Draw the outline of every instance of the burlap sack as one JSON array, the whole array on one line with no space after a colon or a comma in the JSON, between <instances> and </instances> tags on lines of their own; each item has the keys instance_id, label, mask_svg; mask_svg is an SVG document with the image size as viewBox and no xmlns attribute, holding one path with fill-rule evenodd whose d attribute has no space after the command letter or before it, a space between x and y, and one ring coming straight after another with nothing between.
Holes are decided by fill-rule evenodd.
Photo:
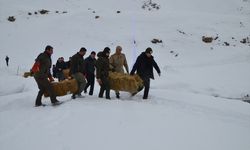
<instances>
[{"instance_id":1,"label":"burlap sack","mask_svg":"<svg viewBox=\"0 0 250 150\"><path fill-rule=\"evenodd\" d=\"M24 78L28 78L29 76L32 77L34 75L30 72L24 72L23 76Z\"/></svg>"},{"instance_id":2,"label":"burlap sack","mask_svg":"<svg viewBox=\"0 0 250 150\"><path fill-rule=\"evenodd\" d=\"M69 73L70 69L64 69L63 72L64 77L66 80L69 76Z\"/></svg>"},{"instance_id":3,"label":"burlap sack","mask_svg":"<svg viewBox=\"0 0 250 150\"><path fill-rule=\"evenodd\" d=\"M124 91L132 93L138 92L138 89L141 89L143 86L143 82L141 78L137 75L132 75L120 73L114 72L109 72L109 76L110 86L111 89L120 91Z\"/></svg>"},{"instance_id":4,"label":"burlap sack","mask_svg":"<svg viewBox=\"0 0 250 150\"><path fill-rule=\"evenodd\" d=\"M55 92L56 96L62 96L73 93L77 92L78 89L77 82L75 79L69 80L65 79L67 80L64 80L60 82L54 82L52 83L52 87ZM49 97L48 93L46 91L44 94L45 97Z\"/></svg>"},{"instance_id":5,"label":"burlap sack","mask_svg":"<svg viewBox=\"0 0 250 150\"><path fill-rule=\"evenodd\" d=\"M114 90L130 92L131 93L135 93L142 89L143 87L143 83L142 79L137 75L138 74L132 75L121 73L113 72L109 72L109 74L110 88ZM63 73L66 79L69 75L69 69L65 69L64 71L63 69Z\"/></svg>"}]
</instances>

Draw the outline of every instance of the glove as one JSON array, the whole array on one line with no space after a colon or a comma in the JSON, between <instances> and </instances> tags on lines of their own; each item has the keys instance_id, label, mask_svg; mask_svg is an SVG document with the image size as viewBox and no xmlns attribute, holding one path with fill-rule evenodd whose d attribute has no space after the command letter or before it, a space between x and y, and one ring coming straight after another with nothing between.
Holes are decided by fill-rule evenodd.
<instances>
[{"instance_id":1,"label":"glove","mask_svg":"<svg viewBox=\"0 0 250 150\"><path fill-rule=\"evenodd\" d=\"M102 83L101 79L97 79L97 81L99 84L100 86Z\"/></svg>"},{"instance_id":2,"label":"glove","mask_svg":"<svg viewBox=\"0 0 250 150\"><path fill-rule=\"evenodd\" d=\"M50 75L49 80L50 82L54 82L55 81L53 77L51 76Z\"/></svg>"}]
</instances>

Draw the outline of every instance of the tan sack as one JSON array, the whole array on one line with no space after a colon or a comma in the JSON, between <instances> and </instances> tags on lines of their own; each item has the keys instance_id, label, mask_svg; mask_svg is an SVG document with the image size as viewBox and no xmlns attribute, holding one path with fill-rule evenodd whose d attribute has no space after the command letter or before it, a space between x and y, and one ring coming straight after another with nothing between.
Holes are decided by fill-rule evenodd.
<instances>
[{"instance_id":1,"label":"tan sack","mask_svg":"<svg viewBox=\"0 0 250 150\"><path fill-rule=\"evenodd\" d=\"M52 82L52 87L55 92L56 96L62 96L73 93L77 92L78 89L77 82L75 79L69 80L65 79L67 80L64 80L60 82ZM45 97L49 97L49 95L46 91L44 94Z\"/></svg>"},{"instance_id":2,"label":"tan sack","mask_svg":"<svg viewBox=\"0 0 250 150\"><path fill-rule=\"evenodd\" d=\"M132 75L120 73L114 72L109 72L109 76L110 86L111 89L120 91L124 91L132 93L138 92L143 86L143 82L141 78L136 74L137 75Z\"/></svg>"},{"instance_id":3,"label":"tan sack","mask_svg":"<svg viewBox=\"0 0 250 150\"><path fill-rule=\"evenodd\" d=\"M33 75L33 73L29 72L24 72L23 76L24 78L28 78L29 76L32 77Z\"/></svg>"},{"instance_id":4,"label":"tan sack","mask_svg":"<svg viewBox=\"0 0 250 150\"><path fill-rule=\"evenodd\" d=\"M63 72L64 77L66 80L69 76L69 73L70 69L64 69Z\"/></svg>"}]
</instances>

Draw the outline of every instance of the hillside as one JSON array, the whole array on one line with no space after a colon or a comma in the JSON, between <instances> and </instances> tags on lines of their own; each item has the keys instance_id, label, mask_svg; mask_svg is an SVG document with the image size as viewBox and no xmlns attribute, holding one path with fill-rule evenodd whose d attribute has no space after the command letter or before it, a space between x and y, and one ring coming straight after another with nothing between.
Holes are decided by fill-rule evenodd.
<instances>
[{"instance_id":1,"label":"hillside","mask_svg":"<svg viewBox=\"0 0 250 150\"><path fill-rule=\"evenodd\" d=\"M250 19L250 0L244 0L188 0L153 0L154 6L145 1L139 0L108 0L104 1L90 0L45 0L41 1L27 0L0 0L0 92L0 149L5 150L42 150L46 149L61 150L72 150L83 149L98 150L102 149L113 150L136 150L140 149L147 150L178 150L182 149L205 150L250 150L250 104L241 100L249 99L250 89L249 79L250 73ZM80 47L86 47L88 51L85 57L89 55L91 51L100 51L108 45L111 49L111 53L114 53L116 45L121 45L128 61L130 71L135 61L136 57L148 47L152 47L154 57L162 72L160 78L155 72L155 80L151 80L151 87L148 101L142 100L143 91L132 98L129 93L122 92L120 100L115 98L115 93L111 90L111 100L99 99L97 95L99 91L99 86L96 82L93 96L86 95L82 99L71 100L70 95L57 98L66 103L57 107L34 107L35 98L38 90L33 78L23 79L22 74L30 69L36 57L48 44L54 46L53 63L60 57L67 59L78 51ZM202 36L210 37L214 39L210 44L202 41ZM10 66L7 68L4 60L7 54L10 58ZM152 39L160 39L162 43L152 43ZM43 103L50 105L49 98L44 98ZM7 21L10 16L15 17L14 21Z\"/></svg>"}]
</instances>

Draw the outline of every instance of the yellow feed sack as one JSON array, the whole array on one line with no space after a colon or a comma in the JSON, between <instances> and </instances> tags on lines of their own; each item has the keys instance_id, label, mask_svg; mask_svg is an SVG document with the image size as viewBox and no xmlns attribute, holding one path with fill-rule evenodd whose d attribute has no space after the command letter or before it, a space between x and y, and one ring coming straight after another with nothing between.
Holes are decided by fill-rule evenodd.
<instances>
[{"instance_id":1,"label":"yellow feed sack","mask_svg":"<svg viewBox=\"0 0 250 150\"><path fill-rule=\"evenodd\" d=\"M70 80L64 80L60 82L54 82L52 83L52 87L55 92L56 96L63 96L68 94L77 92L78 88L77 83L78 82L74 79ZM49 95L46 91L44 94L45 97L49 97Z\"/></svg>"},{"instance_id":2,"label":"yellow feed sack","mask_svg":"<svg viewBox=\"0 0 250 150\"><path fill-rule=\"evenodd\" d=\"M141 78L136 74L137 75L132 75L121 73L113 72L109 72L109 76L110 86L111 89L120 91L124 91L132 93L138 92L138 89L142 89L143 87L143 82ZM69 69L65 69L64 71L63 69L63 73L66 79L69 75Z\"/></svg>"},{"instance_id":3,"label":"yellow feed sack","mask_svg":"<svg viewBox=\"0 0 250 150\"><path fill-rule=\"evenodd\" d=\"M64 69L63 72L63 74L66 80L69 76L69 71L71 70L67 69Z\"/></svg>"},{"instance_id":4,"label":"yellow feed sack","mask_svg":"<svg viewBox=\"0 0 250 150\"><path fill-rule=\"evenodd\" d=\"M139 90L142 86L143 88L143 82L141 78L137 75L132 75L120 73L114 72L109 72L109 76L110 86L111 89L120 91L124 91L132 93L138 92L138 88Z\"/></svg>"},{"instance_id":5,"label":"yellow feed sack","mask_svg":"<svg viewBox=\"0 0 250 150\"><path fill-rule=\"evenodd\" d=\"M24 72L24 73L23 77L26 78L30 77L28 76L32 76L34 75L30 72Z\"/></svg>"}]
</instances>

